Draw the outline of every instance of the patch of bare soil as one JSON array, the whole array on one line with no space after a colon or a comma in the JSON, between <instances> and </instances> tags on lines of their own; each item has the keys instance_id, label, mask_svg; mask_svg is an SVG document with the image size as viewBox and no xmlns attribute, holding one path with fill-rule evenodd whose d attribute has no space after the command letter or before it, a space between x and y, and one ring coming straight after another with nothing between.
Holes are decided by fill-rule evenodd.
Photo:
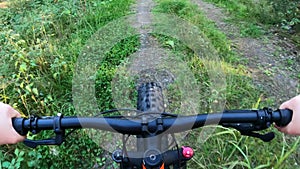
<instances>
[{"instance_id":1,"label":"patch of bare soil","mask_svg":"<svg viewBox=\"0 0 300 169\"><path fill-rule=\"evenodd\" d=\"M234 51L247 60L246 66L251 74L256 85L266 91L268 98L273 98L278 107L282 101L286 100L298 94L299 94L299 85L300 56L300 51L290 40L278 36L270 31L270 33L259 38L240 37L240 30L238 26L231 23L225 22L229 15L226 12L212 4L210 4L201 0L192 0L193 3L197 4L207 17L209 19L215 22L216 27L221 31L225 33L232 43L232 47Z\"/></svg>"},{"instance_id":2,"label":"patch of bare soil","mask_svg":"<svg viewBox=\"0 0 300 169\"><path fill-rule=\"evenodd\" d=\"M4 1L5 2L0 2L0 8L8 8L8 2Z\"/></svg>"}]
</instances>

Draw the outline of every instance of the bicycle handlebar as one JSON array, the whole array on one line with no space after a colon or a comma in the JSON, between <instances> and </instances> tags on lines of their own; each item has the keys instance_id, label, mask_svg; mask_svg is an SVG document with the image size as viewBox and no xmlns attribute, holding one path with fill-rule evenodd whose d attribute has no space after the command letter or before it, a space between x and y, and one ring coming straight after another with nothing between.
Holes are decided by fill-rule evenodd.
<instances>
[{"instance_id":1,"label":"bicycle handlebar","mask_svg":"<svg viewBox=\"0 0 300 169\"><path fill-rule=\"evenodd\" d=\"M155 142L156 138L151 136L156 136L162 133L165 134L172 134L201 127L206 125L217 124L227 127L231 127L237 129L243 135L259 138L264 141L270 141L276 136L271 132L263 135L258 133L254 133L253 131L263 130L271 126L272 123L276 123L277 126L285 126L291 121L293 112L291 110L285 109L273 111L268 108L257 110L229 110L222 113L204 114L200 114L192 116L180 116L166 117L167 114L163 113L158 118L150 118L151 113L139 114L140 119L134 118L129 118L125 120L123 116L103 117L64 117L60 115L51 117L41 117L33 116L29 118L13 118L12 120L13 126L18 133L25 136L29 131L35 134L42 130L53 130L56 135L55 139L39 140L25 140L24 144L32 148L34 148L40 145L59 145L63 143L65 139L65 129L91 128L131 135L154 138L154 144L147 144L145 152L136 151L132 153L138 153L138 158L129 156L128 155L133 152L121 151L115 151L112 155L114 161L120 163L120 165L138 166L144 168L151 168L159 166L167 166L178 163L179 166L192 158L193 154L192 149L187 147L183 147L179 150L169 150L161 154L160 150L153 145L157 146Z\"/></svg>"},{"instance_id":2,"label":"bicycle handlebar","mask_svg":"<svg viewBox=\"0 0 300 169\"><path fill-rule=\"evenodd\" d=\"M222 125L242 123L250 123L255 125L247 130L252 131L262 130L268 128L267 124L274 123L278 126L285 126L292 120L292 111L287 109L273 111L270 109L266 108L259 110L235 110L225 111L222 113L204 114L200 114L192 116L164 117L157 118L156 120L148 121L144 119L121 119L106 117L101 117L97 118L93 117L59 117L61 116L50 117L18 118L14 118L12 121L15 129L20 135L25 135L29 132L37 133L41 130L51 130L58 126L62 129L66 129L91 128L108 131L122 133L122 134L139 135L146 131L142 128L147 125L147 132L158 134L163 132L170 133L177 133L201 127L205 125L216 124Z\"/></svg>"}]
</instances>

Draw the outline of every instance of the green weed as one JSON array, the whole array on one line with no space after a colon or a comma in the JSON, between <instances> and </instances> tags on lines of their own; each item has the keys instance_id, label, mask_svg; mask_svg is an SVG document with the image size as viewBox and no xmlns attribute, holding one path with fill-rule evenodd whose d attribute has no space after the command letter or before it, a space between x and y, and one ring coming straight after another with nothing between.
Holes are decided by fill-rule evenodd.
<instances>
[{"instance_id":1,"label":"green weed","mask_svg":"<svg viewBox=\"0 0 300 169\"><path fill-rule=\"evenodd\" d=\"M163 0L159 1L159 5L157 7L154 11L165 13L168 13L175 14L182 18L187 20L198 27L207 37L222 58L223 59L229 62L236 62L238 59L231 50L230 46L226 37L226 35L219 31L215 26L213 22L209 21L197 7L197 6L193 5L190 3L184 0L175 1L171 0Z\"/></svg>"},{"instance_id":2,"label":"green weed","mask_svg":"<svg viewBox=\"0 0 300 169\"><path fill-rule=\"evenodd\" d=\"M246 24L242 24L240 28L241 33L240 33L242 37L250 37L257 38L261 37L264 33L265 32L262 27L255 25L251 23L248 24L244 23Z\"/></svg>"}]
</instances>

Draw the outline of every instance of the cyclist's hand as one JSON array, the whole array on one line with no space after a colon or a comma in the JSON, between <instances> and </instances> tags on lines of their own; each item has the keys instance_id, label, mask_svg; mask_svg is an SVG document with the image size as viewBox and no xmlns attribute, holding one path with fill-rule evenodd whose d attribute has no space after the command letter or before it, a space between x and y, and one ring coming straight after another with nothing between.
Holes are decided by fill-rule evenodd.
<instances>
[{"instance_id":1,"label":"cyclist's hand","mask_svg":"<svg viewBox=\"0 0 300 169\"><path fill-rule=\"evenodd\" d=\"M20 117L20 116L19 112L18 112L10 106L6 104L0 102L0 145L5 144L14 144L24 140L25 138L25 137L18 134L15 130L12 125L12 118L15 117Z\"/></svg>"},{"instance_id":2,"label":"cyclist's hand","mask_svg":"<svg viewBox=\"0 0 300 169\"><path fill-rule=\"evenodd\" d=\"M297 96L283 103L280 107L280 109L289 109L293 111L293 115L292 120L287 126L283 127L277 127L278 130L284 133L294 135L300 135L300 95Z\"/></svg>"}]
</instances>

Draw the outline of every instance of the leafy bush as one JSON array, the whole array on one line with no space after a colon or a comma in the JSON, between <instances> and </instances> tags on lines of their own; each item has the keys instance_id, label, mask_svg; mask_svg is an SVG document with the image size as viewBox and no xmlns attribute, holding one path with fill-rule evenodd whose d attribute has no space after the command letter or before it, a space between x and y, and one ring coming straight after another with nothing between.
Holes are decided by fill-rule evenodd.
<instances>
[{"instance_id":1,"label":"leafy bush","mask_svg":"<svg viewBox=\"0 0 300 169\"><path fill-rule=\"evenodd\" d=\"M287 29L288 28L295 25L300 23L300 5L298 0L291 0L287 1L277 0L267 0L267 1L273 9L272 13L274 18L273 19L275 23L281 23L282 27Z\"/></svg>"},{"instance_id":2,"label":"leafy bush","mask_svg":"<svg viewBox=\"0 0 300 169\"><path fill-rule=\"evenodd\" d=\"M265 24L278 25L282 28L286 29L290 29L296 25L300 23L300 9L299 0L291 0L287 1L277 0L263 0L259 1L253 0L229 0L225 1L221 0L207 0L227 9L228 11L236 16L235 20L236 19L246 20L250 22L259 22Z\"/></svg>"}]
</instances>

